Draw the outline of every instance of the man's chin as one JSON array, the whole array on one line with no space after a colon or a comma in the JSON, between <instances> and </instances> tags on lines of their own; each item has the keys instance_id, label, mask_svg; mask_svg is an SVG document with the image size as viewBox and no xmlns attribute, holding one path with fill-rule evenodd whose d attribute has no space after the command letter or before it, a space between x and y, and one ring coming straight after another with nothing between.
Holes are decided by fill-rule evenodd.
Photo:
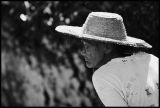
<instances>
[{"instance_id":1,"label":"man's chin","mask_svg":"<svg viewBox=\"0 0 160 108\"><path fill-rule=\"evenodd\" d=\"M94 68L92 65L86 62L86 66L89 68Z\"/></svg>"}]
</instances>

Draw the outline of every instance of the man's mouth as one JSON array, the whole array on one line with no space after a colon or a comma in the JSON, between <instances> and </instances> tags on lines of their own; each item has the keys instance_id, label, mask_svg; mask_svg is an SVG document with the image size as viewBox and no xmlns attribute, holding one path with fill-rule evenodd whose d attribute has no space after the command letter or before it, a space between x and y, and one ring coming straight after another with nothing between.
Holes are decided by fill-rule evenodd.
<instances>
[{"instance_id":1,"label":"man's mouth","mask_svg":"<svg viewBox=\"0 0 160 108\"><path fill-rule=\"evenodd\" d=\"M89 60L85 58L85 61L88 62L89 62Z\"/></svg>"}]
</instances>

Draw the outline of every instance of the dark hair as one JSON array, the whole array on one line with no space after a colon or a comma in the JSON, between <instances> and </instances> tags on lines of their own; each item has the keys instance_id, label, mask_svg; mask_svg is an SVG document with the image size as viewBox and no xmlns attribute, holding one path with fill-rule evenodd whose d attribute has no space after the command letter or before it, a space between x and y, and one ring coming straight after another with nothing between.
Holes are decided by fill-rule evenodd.
<instances>
[{"instance_id":1,"label":"dark hair","mask_svg":"<svg viewBox=\"0 0 160 108\"><path fill-rule=\"evenodd\" d=\"M149 49L145 48L141 48L130 46L123 45L113 44L114 49L113 47L114 51L116 51L117 52L119 56L123 57L132 55L134 53L143 52L147 52L145 53L149 52Z\"/></svg>"}]
</instances>

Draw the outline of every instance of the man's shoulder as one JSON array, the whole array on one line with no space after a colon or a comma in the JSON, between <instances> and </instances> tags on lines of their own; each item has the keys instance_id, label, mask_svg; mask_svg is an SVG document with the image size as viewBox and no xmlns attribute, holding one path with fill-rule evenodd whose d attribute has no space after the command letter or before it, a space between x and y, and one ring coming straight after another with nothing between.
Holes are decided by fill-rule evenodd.
<instances>
[{"instance_id":1,"label":"man's shoulder","mask_svg":"<svg viewBox=\"0 0 160 108\"><path fill-rule=\"evenodd\" d=\"M157 69L159 60L158 59L157 57L151 54L143 53L141 53L137 55L134 55L126 57L112 59L112 60L102 66L94 72L93 77L99 77L99 78L107 75L112 74L120 76L122 76L118 74L132 73L132 71L138 71L145 68L146 64L147 66L149 62L151 66ZM138 66L139 64L139 68L135 68Z\"/></svg>"},{"instance_id":2,"label":"man's shoulder","mask_svg":"<svg viewBox=\"0 0 160 108\"><path fill-rule=\"evenodd\" d=\"M121 64L117 62L116 64L116 62L114 63L110 62L112 63L107 63L102 66L99 68L93 73L92 80L96 80L96 81L100 79L102 80L103 79L108 79L108 77L113 76L118 72L119 72L120 68L123 68L123 66L121 66Z\"/></svg>"},{"instance_id":3,"label":"man's shoulder","mask_svg":"<svg viewBox=\"0 0 160 108\"><path fill-rule=\"evenodd\" d=\"M155 65L158 67L159 67L159 58L151 54L150 55L150 59L151 57L150 61L150 65L156 66Z\"/></svg>"},{"instance_id":4,"label":"man's shoulder","mask_svg":"<svg viewBox=\"0 0 160 108\"><path fill-rule=\"evenodd\" d=\"M128 62L126 58L117 58L113 59L107 63L105 64L95 71L95 74L98 75L103 75L109 73L114 73L116 71L121 70L125 67L124 66L130 65L126 62Z\"/></svg>"}]
</instances>

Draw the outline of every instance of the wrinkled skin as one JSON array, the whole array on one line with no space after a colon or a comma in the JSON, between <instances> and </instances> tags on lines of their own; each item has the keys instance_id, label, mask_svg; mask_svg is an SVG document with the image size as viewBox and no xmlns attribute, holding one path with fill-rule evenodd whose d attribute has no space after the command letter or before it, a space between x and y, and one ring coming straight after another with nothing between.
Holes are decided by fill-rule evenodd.
<instances>
[{"instance_id":1,"label":"wrinkled skin","mask_svg":"<svg viewBox=\"0 0 160 108\"><path fill-rule=\"evenodd\" d=\"M86 66L89 68L98 68L107 62L108 58L107 60L107 54L111 53L110 52L110 49L112 48L106 49L108 48L104 45L106 44L92 42L86 41L82 41L84 45L84 47L81 52L81 54L84 58L86 63Z\"/></svg>"}]
</instances>

